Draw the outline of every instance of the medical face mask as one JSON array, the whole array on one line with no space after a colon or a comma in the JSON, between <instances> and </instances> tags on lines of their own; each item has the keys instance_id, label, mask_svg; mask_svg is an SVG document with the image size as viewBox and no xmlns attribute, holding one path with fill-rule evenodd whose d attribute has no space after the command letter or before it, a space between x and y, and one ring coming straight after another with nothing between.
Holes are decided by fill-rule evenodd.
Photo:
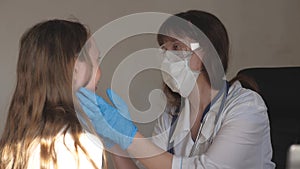
<instances>
[{"instance_id":1,"label":"medical face mask","mask_svg":"<svg viewBox=\"0 0 300 169\"><path fill-rule=\"evenodd\" d=\"M189 64L192 53L191 51L175 51L169 50L164 52L164 58L161 65L162 75L163 80L173 92L178 92L181 96L186 98L191 92L193 89L196 83L196 81L200 73L200 71L192 71L190 68Z\"/></svg>"}]
</instances>

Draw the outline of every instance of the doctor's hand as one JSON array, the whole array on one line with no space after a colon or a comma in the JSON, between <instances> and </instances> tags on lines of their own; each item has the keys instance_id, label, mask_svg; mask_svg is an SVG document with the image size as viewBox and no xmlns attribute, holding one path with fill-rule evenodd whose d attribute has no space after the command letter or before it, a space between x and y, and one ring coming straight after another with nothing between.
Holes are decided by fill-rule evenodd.
<instances>
[{"instance_id":1,"label":"doctor's hand","mask_svg":"<svg viewBox=\"0 0 300 169\"><path fill-rule=\"evenodd\" d=\"M113 106L108 103L101 97L85 88L80 88L76 94L79 101L83 109L83 110L91 121L98 135L104 137L104 141L108 139L119 145L125 151L131 143L132 143L133 139L137 132L137 127L132 123L129 112L128 113L128 108L125 102L115 93L109 89L106 91L107 95L114 106Z\"/></svg>"}]
</instances>

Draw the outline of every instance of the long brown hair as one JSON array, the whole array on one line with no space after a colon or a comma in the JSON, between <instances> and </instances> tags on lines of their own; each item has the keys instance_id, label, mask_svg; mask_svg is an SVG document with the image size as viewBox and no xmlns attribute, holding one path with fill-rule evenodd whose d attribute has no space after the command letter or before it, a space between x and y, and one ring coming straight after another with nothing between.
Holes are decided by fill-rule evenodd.
<instances>
[{"instance_id":1,"label":"long brown hair","mask_svg":"<svg viewBox=\"0 0 300 169\"><path fill-rule=\"evenodd\" d=\"M72 96L72 78L74 65L79 53L89 37L88 29L83 24L76 22L56 19L38 23L23 34L20 41L19 59L17 65L17 82L15 91L10 104L5 129L0 141L0 168L27 168L30 148L40 143L40 168L48 168L52 164L57 168L57 158L55 153L54 146L57 134L63 129L63 133L70 132L74 140L74 145L76 149L80 148L88 156L84 147L80 144L79 137L83 130L76 116ZM89 158L92 163L96 169L95 163Z\"/></svg>"}]
</instances>

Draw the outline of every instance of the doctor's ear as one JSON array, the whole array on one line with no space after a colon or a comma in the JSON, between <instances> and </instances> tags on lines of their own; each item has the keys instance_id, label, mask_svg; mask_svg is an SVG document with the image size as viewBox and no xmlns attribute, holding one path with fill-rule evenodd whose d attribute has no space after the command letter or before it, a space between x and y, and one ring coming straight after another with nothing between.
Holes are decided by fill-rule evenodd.
<instances>
[{"instance_id":1,"label":"doctor's ear","mask_svg":"<svg viewBox=\"0 0 300 169\"><path fill-rule=\"evenodd\" d=\"M196 55L202 62L204 55L204 50L201 48L199 48L193 51L194 55Z\"/></svg>"},{"instance_id":2,"label":"doctor's ear","mask_svg":"<svg viewBox=\"0 0 300 169\"><path fill-rule=\"evenodd\" d=\"M190 59L190 68L195 71L199 71L202 70L203 64L202 59L203 61L204 55L204 51L200 49L195 49L197 50L193 51L192 57Z\"/></svg>"}]
</instances>

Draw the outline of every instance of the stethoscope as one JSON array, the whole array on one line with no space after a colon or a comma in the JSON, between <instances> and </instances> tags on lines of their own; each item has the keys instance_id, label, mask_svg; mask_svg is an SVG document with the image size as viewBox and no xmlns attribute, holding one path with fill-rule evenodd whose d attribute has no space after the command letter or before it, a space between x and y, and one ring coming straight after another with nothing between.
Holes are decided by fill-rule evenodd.
<instances>
[{"instance_id":1,"label":"stethoscope","mask_svg":"<svg viewBox=\"0 0 300 169\"><path fill-rule=\"evenodd\" d=\"M224 108L230 85L229 84L226 80L225 82L222 89L206 108L204 111L203 116L201 120L200 128L197 134L196 140L195 140L190 153L189 156L190 158L194 153L197 148L198 148L199 144L198 144L203 127L204 126L207 119L207 117L206 115L209 111L212 104L213 104L223 95L219 109L214 121L214 123L215 127L217 123ZM169 153L174 154L174 141L170 143L170 140L175 130L177 123L178 115L174 115L172 119L171 125L168 142L168 149L167 149ZM212 141L212 137L209 137L211 138L207 141L211 143Z\"/></svg>"}]
</instances>

